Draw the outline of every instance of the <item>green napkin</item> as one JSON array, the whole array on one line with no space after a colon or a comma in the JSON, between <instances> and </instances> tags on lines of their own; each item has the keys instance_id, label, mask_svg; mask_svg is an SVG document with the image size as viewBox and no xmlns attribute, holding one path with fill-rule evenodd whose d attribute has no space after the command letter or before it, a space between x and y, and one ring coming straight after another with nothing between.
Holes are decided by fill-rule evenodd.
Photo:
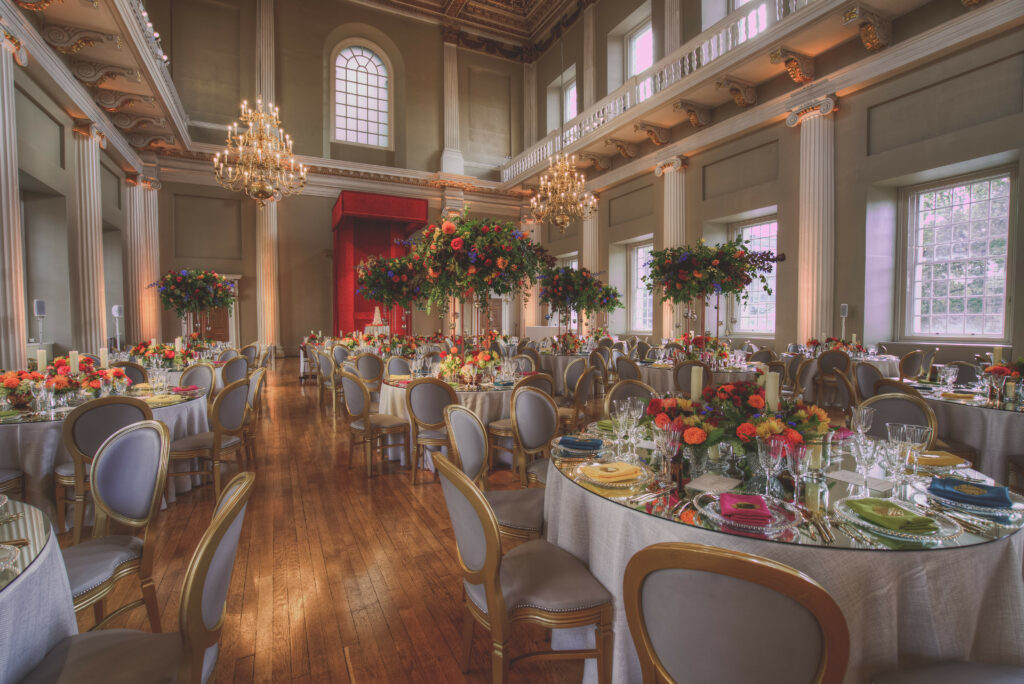
<instances>
[{"instance_id":1,"label":"green napkin","mask_svg":"<svg viewBox=\"0 0 1024 684\"><path fill-rule=\"evenodd\" d=\"M613 424L611 420L606 419L602 419L597 422L597 426L600 430L609 432L613 432L614 430Z\"/></svg>"},{"instance_id":2,"label":"green napkin","mask_svg":"<svg viewBox=\"0 0 1024 684\"><path fill-rule=\"evenodd\" d=\"M938 530L938 526L934 520L911 512L886 500L874 498L848 499L848 506L861 517L866 520L891 530L915 534L935 534Z\"/></svg>"},{"instance_id":3,"label":"green napkin","mask_svg":"<svg viewBox=\"0 0 1024 684\"><path fill-rule=\"evenodd\" d=\"M5 410L0 412L0 418L8 417L18 415L22 412L18 410Z\"/></svg>"}]
</instances>

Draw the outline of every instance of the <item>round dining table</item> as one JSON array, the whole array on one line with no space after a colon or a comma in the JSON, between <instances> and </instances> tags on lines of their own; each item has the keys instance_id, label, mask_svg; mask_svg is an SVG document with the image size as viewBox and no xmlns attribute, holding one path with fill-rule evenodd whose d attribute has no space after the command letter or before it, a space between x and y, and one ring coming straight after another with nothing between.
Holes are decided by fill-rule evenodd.
<instances>
[{"instance_id":1,"label":"round dining table","mask_svg":"<svg viewBox=\"0 0 1024 684\"><path fill-rule=\"evenodd\" d=\"M0 418L0 465L1 469L16 469L25 473L24 496L26 501L39 508L52 520L56 520L57 501L54 480L54 469L58 464L70 462L72 458L62 444L63 419L71 409L59 409L53 415L22 413ZM207 401L205 395L194 397L171 395L141 397L153 406L153 417L167 425L173 440L208 431ZM199 483L198 476L168 477L165 497L168 503L173 502L177 493L187 491ZM184 461L174 461L171 466L171 474L176 470L195 470L194 464ZM69 525L73 518L69 515L65 518Z\"/></svg>"},{"instance_id":2,"label":"round dining table","mask_svg":"<svg viewBox=\"0 0 1024 684\"><path fill-rule=\"evenodd\" d=\"M661 364L639 364L642 381L651 387L662 396L676 392L672 366ZM713 384L716 387L726 384L744 381L754 381L757 377L756 371L740 369L714 370L712 374ZM687 378L685 391L689 393L689 378Z\"/></svg>"},{"instance_id":3,"label":"round dining table","mask_svg":"<svg viewBox=\"0 0 1024 684\"><path fill-rule=\"evenodd\" d=\"M1022 578L1024 536L1017 527L1004 527L1002 536L990 539L967 533L937 546L894 549L880 544L864 545L836 530L837 543L832 547L802 531L793 540L781 541L730 533L689 514L667 517L645 511L645 504L630 504L628 499L606 498L576 479L574 465L559 467L552 459L547 478L545 504L547 539L582 560L613 596L614 616L613 682L641 682L640 666L628 628L623 600L623 575L630 558L644 547L661 542L685 542L740 551L776 560L803 572L828 590L842 610L850 632L850 658L844 682L867 682L872 674L914 665L949 660L965 660L1024 665L1020 636L1024 631L1024 582ZM551 644L559 650L593 647L593 628L555 631ZM853 494L862 486L830 481L821 494L832 501ZM681 635L705 628L699 616L681 628ZM586 661L585 681L596 681L595 660ZM742 606L723 604L722 610L742 610ZM754 644L736 644L737 649L757 649Z\"/></svg>"},{"instance_id":4,"label":"round dining table","mask_svg":"<svg viewBox=\"0 0 1024 684\"><path fill-rule=\"evenodd\" d=\"M578 359L583 359L586 364L587 355L581 354L558 354L540 353L540 366L539 370L552 376L554 383L555 395L564 395L564 377L565 371L569 364Z\"/></svg>"},{"instance_id":5,"label":"round dining table","mask_svg":"<svg viewBox=\"0 0 1024 684\"><path fill-rule=\"evenodd\" d=\"M943 398L940 394L930 395L926 392L922 392L926 401L935 413L938 426L938 437L954 439L974 448L978 455L974 465L979 471L999 482L1007 481L1008 458L1013 455L1024 453L1024 412L1018 407L995 407L988 405L983 398L965 399L955 399Z\"/></svg>"},{"instance_id":6,"label":"round dining table","mask_svg":"<svg viewBox=\"0 0 1024 684\"><path fill-rule=\"evenodd\" d=\"M0 545L18 539L18 554L12 566L0 571L0 682L18 682L33 669L54 646L65 638L78 633L69 580L55 531L46 515L36 507L10 499L5 510L0 510Z\"/></svg>"}]
</instances>

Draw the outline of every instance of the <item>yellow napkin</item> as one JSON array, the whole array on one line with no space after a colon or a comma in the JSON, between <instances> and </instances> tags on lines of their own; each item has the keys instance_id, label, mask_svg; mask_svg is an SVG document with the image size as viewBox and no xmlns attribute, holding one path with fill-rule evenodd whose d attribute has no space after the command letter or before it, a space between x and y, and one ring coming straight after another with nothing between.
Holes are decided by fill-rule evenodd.
<instances>
[{"instance_id":1,"label":"yellow napkin","mask_svg":"<svg viewBox=\"0 0 1024 684\"><path fill-rule=\"evenodd\" d=\"M408 374L403 375L389 375L390 380L398 381L403 380L409 380L413 377Z\"/></svg>"},{"instance_id":2,"label":"yellow napkin","mask_svg":"<svg viewBox=\"0 0 1024 684\"><path fill-rule=\"evenodd\" d=\"M975 398L973 393L944 392L942 392L940 397L947 399L952 399L965 400Z\"/></svg>"},{"instance_id":3,"label":"yellow napkin","mask_svg":"<svg viewBox=\"0 0 1024 684\"><path fill-rule=\"evenodd\" d=\"M154 407L170 406L181 402L183 398L177 395L171 394L161 394L145 398L144 400L149 406Z\"/></svg>"},{"instance_id":4,"label":"yellow napkin","mask_svg":"<svg viewBox=\"0 0 1024 684\"><path fill-rule=\"evenodd\" d=\"M922 453L917 458L917 462L919 466L934 467L955 467L968 462L964 459L944 451L938 451L940 452Z\"/></svg>"},{"instance_id":5,"label":"yellow napkin","mask_svg":"<svg viewBox=\"0 0 1024 684\"><path fill-rule=\"evenodd\" d=\"M642 474L642 469L638 466L621 462L613 462L615 463L602 464L582 467L581 471L590 479L597 482L602 482L613 483L624 482L636 479Z\"/></svg>"},{"instance_id":6,"label":"yellow napkin","mask_svg":"<svg viewBox=\"0 0 1024 684\"><path fill-rule=\"evenodd\" d=\"M151 385L147 383L138 383L131 386L131 389L138 392L151 390Z\"/></svg>"}]
</instances>

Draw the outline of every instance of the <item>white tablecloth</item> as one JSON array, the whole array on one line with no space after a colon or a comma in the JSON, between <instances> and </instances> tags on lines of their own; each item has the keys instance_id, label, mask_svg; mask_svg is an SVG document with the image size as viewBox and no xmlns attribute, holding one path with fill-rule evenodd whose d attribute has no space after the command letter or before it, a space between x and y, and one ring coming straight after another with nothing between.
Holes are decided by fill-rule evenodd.
<instances>
[{"instance_id":1,"label":"white tablecloth","mask_svg":"<svg viewBox=\"0 0 1024 684\"><path fill-rule=\"evenodd\" d=\"M859 360L861 362L865 362L879 369L883 376L887 378L899 378L899 357L893 356L878 356Z\"/></svg>"},{"instance_id":2,"label":"white tablecloth","mask_svg":"<svg viewBox=\"0 0 1024 684\"><path fill-rule=\"evenodd\" d=\"M872 673L941 660L972 660L1024 665L1024 650L1020 641L1024 626L1023 533L976 546L925 551L870 551L814 548L727 535L649 516L604 499L580 487L549 465L545 503L547 538L583 561L614 597L614 645L613 682L641 682L639 666L625 616L621 590L625 567L634 553L652 544L667 541L689 542L738 550L773 559L805 572L830 592L845 614L851 637L850 665L844 680L851 684L864 682ZM552 645L560 650L592 646L593 629L555 631ZM586 681L597 680L593 659L586 662ZM756 644L739 644L737 648L756 648Z\"/></svg>"},{"instance_id":3,"label":"white tablecloth","mask_svg":"<svg viewBox=\"0 0 1024 684\"><path fill-rule=\"evenodd\" d=\"M183 371L168 371L167 375L168 387L173 387L180 386L180 378ZM223 366L215 366L215 381L214 390L218 391L223 388L222 372Z\"/></svg>"},{"instance_id":4,"label":"white tablecloth","mask_svg":"<svg viewBox=\"0 0 1024 684\"><path fill-rule=\"evenodd\" d=\"M676 392L672 369L654 367L640 364L641 380L662 395ZM713 382L716 387L725 384L743 381L753 381L756 377L756 372L748 371L713 371ZM686 384L686 391L689 392L689 381L687 377Z\"/></svg>"},{"instance_id":5,"label":"white tablecloth","mask_svg":"<svg viewBox=\"0 0 1024 684\"><path fill-rule=\"evenodd\" d=\"M71 592L67 573L55 534L51 529L41 552L12 582L0 590L0 682L18 682L41 661L47 652L63 639L78 633ZM26 537L26 529L6 529L3 538ZM20 524L16 522L4 526L10 528ZM32 511L26 510L26 519ZM30 543L37 543L36 539L30 539Z\"/></svg>"},{"instance_id":6,"label":"white tablecloth","mask_svg":"<svg viewBox=\"0 0 1024 684\"><path fill-rule=\"evenodd\" d=\"M555 393L559 395L564 394L564 374L566 369L571 362L581 358L586 362L586 357L575 355L540 354L541 361L539 370L552 375L555 387Z\"/></svg>"},{"instance_id":7,"label":"white tablecloth","mask_svg":"<svg viewBox=\"0 0 1024 684\"><path fill-rule=\"evenodd\" d=\"M940 438L950 438L967 444L975 449L980 457L973 467L999 482L1007 482L1007 461L1009 456L1024 453L1024 413L968 405L926 397L926 401L936 414Z\"/></svg>"},{"instance_id":8,"label":"white tablecloth","mask_svg":"<svg viewBox=\"0 0 1024 684\"><path fill-rule=\"evenodd\" d=\"M53 472L57 464L70 462L71 458L61 443L63 420L34 423L19 423L0 425L0 468L18 469L25 473L25 500L43 511L52 521L56 521L56 496ZM207 407L206 397L200 397L177 405L153 409L154 419L164 422L168 427L172 440L181 438L208 430ZM167 495L168 502L174 501L176 492L186 491L192 487L192 479L187 477L168 478ZM189 470L185 461L172 463L172 469ZM66 519L69 525L73 520L70 515Z\"/></svg>"}]
</instances>

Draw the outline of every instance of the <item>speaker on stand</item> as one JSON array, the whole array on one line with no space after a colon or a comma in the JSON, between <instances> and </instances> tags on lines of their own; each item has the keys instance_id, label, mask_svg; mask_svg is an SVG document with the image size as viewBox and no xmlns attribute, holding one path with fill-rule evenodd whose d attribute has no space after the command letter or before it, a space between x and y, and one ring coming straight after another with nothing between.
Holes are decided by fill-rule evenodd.
<instances>
[{"instance_id":1,"label":"speaker on stand","mask_svg":"<svg viewBox=\"0 0 1024 684\"><path fill-rule=\"evenodd\" d=\"M37 299L33 299L33 311L37 321L37 329L38 341L41 345L43 342L43 320L46 315L46 304L45 300Z\"/></svg>"},{"instance_id":2,"label":"speaker on stand","mask_svg":"<svg viewBox=\"0 0 1024 684\"><path fill-rule=\"evenodd\" d=\"M119 323L120 319L124 317L123 308L121 305L113 305L111 311L115 324L115 333L116 347L118 351L121 351L120 328Z\"/></svg>"}]
</instances>

